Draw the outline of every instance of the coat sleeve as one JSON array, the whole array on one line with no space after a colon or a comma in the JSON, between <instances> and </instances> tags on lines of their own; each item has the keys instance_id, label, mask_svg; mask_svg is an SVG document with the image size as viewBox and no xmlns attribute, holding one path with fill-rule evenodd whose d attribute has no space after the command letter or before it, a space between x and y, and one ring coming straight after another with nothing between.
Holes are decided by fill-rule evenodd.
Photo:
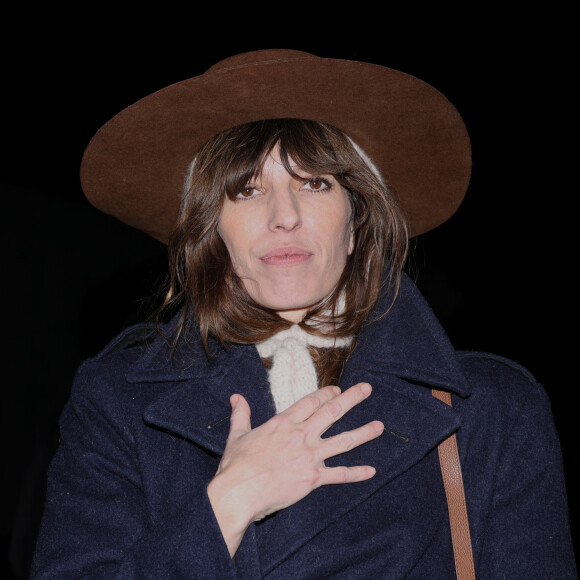
<instances>
[{"instance_id":1,"label":"coat sleeve","mask_svg":"<svg viewBox=\"0 0 580 580\"><path fill-rule=\"evenodd\" d=\"M482 530L483 545L477 578L487 579L508 578L540 578L577 579L570 529L565 485L559 440L552 417L550 403L545 390L528 375L527 380L517 380L511 385L519 395L513 398L507 397L507 408L495 425L495 430L503 433L497 454L490 509ZM518 384L525 383L525 388L520 390Z\"/></svg>"},{"instance_id":2,"label":"coat sleeve","mask_svg":"<svg viewBox=\"0 0 580 580\"><path fill-rule=\"evenodd\" d=\"M121 407L113 396L94 393L86 371L78 374L70 398L61 416L61 442L49 469L45 509L30 575L32 579L51 578L236 578L235 569L209 502L204 484L193 482L189 499L161 522L150 524L133 437Z\"/></svg>"}]
</instances>

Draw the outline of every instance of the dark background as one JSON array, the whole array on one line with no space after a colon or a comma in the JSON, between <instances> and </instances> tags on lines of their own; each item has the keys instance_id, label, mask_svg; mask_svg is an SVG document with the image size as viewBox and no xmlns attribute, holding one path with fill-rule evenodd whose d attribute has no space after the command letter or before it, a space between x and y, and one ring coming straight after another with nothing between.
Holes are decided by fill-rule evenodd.
<instances>
[{"instance_id":1,"label":"dark background","mask_svg":"<svg viewBox=\"0 0 580 580\"><path fill-rule=\"evenodd\" d=\"M295 48L321 56L367 61L400 69L433 84L457 106L471 134L474 160L472 181L463 206L446 224L414 241L414 254L409 269L458 348L484 350L510 357L527 366L548 389L562 443L574 535L578 535L580 516L578 491L580 454L576 425L575 392L576 309L571 300L577 265L574 228L576 184L571 177L572 89L567 23L572 16L555 10L523 13L474 9L468 14L415 14L410 18L364 10L316 14L288 6L280 10L236 14L226 8L218 15L159 12L122 15L116 11L52 12L4 13L2 44L2 146L0 188L2 203L2 284L4 377L1 395L2 492L0 506L1 578L25 578L42 502L44 474L58 435L56 423L76 368L83 358L95 354L124 326L147 317L152 296L165 277L164 246L93 209L84 198L77 179L81 155L92 135L113 115L140 98L171 83L202 73L211 64L234 53L263 48ZM297 95L308 90L308 78L296 86Z\"/></svg>"}]
</instances>

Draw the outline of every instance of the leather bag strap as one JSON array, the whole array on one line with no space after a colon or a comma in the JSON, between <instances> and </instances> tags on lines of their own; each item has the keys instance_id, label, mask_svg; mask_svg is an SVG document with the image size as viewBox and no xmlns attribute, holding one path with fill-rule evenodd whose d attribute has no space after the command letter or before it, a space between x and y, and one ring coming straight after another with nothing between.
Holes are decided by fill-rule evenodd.
<instances>
[{"instance_id":1,"label":"leather bag strap","mask_svg":"<svg viewBox=\"0 0 580 580\"><path fill-rule=\"evenodd\" d=\"M456 434L454 433L439 444L438 450L444 486L447 499L455 563L457 580L475 580L474 564L464 488L457 444ZM451 393L432 389L432 395L450 406L452 405Z\"/></svg>"}]
</instances>

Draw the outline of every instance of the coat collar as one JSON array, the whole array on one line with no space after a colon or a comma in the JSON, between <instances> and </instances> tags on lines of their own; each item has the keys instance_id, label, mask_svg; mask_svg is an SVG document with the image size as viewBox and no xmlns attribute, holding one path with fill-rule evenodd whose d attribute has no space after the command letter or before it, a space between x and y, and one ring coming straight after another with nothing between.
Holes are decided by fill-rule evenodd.
<instances>
[{"instance_id":1,"label":"coat collar","mask_svg":"<svg viewBox=\"0 0 580 580\"><path fill-rule=\"evenodd\" d=\"M388 303L386 296L382 299L364 328L350 362L354 367L367 367L371 365L397 376L413 382L450 391L465 398L471 392L456 357L455 351L442 327L416 286L405 274L402 279L400 291L393 306L386 316L379 318Z\"/></svg>"},{"instance_id":2,"label":"coat collar","mask_svg":"<svg viewBox=\"0 0 580 580\"><path fill-rule=\"evenodd\" d=\"M265 370L254 345L229 345L225 348L215 342L210 345L214 353L208 361L195 330L190 329L169 363L170 346L165 339L158 337L134 364L125 377L131 383L164 383L159 396L145 411L145 420L203 445L213 452L221 455L227 435L230 411L229 398L233 393L241 393L246 397L252 410L252 423L254 427L269 419L275 412ZM343 388L364 380L388 385L389 390L397 393L408 406L410 402L439 412L442 404L431 396L430 387L441 388L466 398L471 392L457 361L454 350L439 323L413 283L404 275L399 295L393 307L385 317L366 324L359 338L357 346L346 366L341 382ZM380 312L386 303L384 299L376 310Z\"/></svg>"}]
</instances>

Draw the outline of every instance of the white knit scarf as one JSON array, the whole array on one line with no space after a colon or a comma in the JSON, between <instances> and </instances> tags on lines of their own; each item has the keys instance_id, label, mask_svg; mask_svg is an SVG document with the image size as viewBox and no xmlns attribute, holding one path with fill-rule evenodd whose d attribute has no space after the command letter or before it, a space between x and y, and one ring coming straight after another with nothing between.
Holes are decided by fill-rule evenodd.
<instances>
[{"instance_id":1,"label":"white knit scarf","mask_svg":"<svg viewBox=\"0 0 580 580\"><path fill-rule=\"evenodd\" d=\"M271 391L278 413L284 410L304 396L317 390L318 382L315 366L308 350L308 346L332 348L333 347L345 347L351 344L352 338L323 337L308 333L296 324L264 341L256 344L257 350L262 358L272 358L273 362L268 374Z\"/></svg>"}]
</instances>

